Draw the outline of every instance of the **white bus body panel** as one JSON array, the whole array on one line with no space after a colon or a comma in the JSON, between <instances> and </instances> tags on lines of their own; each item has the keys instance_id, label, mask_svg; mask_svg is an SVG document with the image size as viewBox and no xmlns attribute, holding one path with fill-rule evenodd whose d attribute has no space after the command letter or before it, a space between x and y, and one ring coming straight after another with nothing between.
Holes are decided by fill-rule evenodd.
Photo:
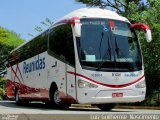
<instances>
[{"instance_id":1,"label":"white bus body panel","mask_svg":"<svg viewBox=\"0 0 160 120\"><path fill-rule=\"evenodd\" d=\"M89 82L93 84L98 85L98 88L79 88L77 82L77 97L78 103L88 103L92 104L109 103L123 103L136 102L140 102L144 100L145 98L146 91L146 87L144 88L136 88L135 85L144 80L145 80L144 74L144 70L143 70L136 72L104 72L87 70L83 70L80 65L79 61L78 59L76 66L76 81L80 80L79 79ZM115 93L119 93L124 95L122 96L117 97L111 96ZM121 76L112 76L116 74Z\"/></svg>"}]
</instances>

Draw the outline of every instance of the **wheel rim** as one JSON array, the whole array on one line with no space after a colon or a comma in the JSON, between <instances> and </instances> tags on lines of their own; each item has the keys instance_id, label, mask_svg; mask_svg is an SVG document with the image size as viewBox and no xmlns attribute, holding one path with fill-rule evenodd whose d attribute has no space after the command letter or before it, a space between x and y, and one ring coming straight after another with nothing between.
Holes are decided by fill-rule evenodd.
<instances>
[{"instance_id":1,"label":"wheel rim","mask_svg":"<svg viewBox=\"0 0 160 120\"><path fill-rule=\"evenodd\" d=\"M54 94L54 100L57 105L59 105L61 101L60 97L59 92L57 89Z\"/></svg>"}]
</instances>

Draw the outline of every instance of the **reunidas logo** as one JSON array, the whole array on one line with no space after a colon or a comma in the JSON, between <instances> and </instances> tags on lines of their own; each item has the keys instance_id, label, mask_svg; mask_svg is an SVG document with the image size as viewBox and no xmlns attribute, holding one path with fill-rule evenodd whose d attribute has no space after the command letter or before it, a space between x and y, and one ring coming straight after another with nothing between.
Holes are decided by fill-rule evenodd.
<instances>
[{"instance_id":1,"label":"reunidas logo","mask_svg":"<svg viewBox=\"0 0 160 120\"><path fill-rule=\"evenodd\" d=\"M45 57L40 58L39 55L38 57L34 57L34 60L31 62L29 63L25 62L27 61L23 62L23 72L24 74L39 70L46 68L45 67Z\"/></svg>"}]
</instances>

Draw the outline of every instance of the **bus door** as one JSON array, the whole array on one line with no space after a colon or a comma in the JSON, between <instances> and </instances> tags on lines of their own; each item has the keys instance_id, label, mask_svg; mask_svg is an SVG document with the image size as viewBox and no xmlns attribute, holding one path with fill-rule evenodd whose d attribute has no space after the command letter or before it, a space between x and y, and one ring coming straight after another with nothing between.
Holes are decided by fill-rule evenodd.
<instances>
[{"instance_id":1,"label":"bus door","mask_svg":"<svg viewBox=\"0 0 160 120\"><path fill-rule=\"evenodd\" d=\"M72 74L75 72L75 68L70 66L71 65L67 65L67 95L68 99L71 103L75 103L77 98L76 97L76 84L75 79L76 81L75 77L75 74Z\"/></svg>"},{"instance_id":2,"label":"bus door","mask_svg":"<svg viewBox=\"0 0 160 120\"><path fill-rule=\"evenodd\" d=\"M75 77L75 75L73 74L69 74L69 72L75 72L75 58L74 49L73 36L72 29L70 24L64 24L66 25L61 25L51 29L49 35L49 51L51 51L51 53L55 53L53 55L53 58L48 60L52 63L47 63L51 65L53 64L52 68L51 69L53 70L49 70L49 74L48 79L50 85L50 83L51 79L55 81L56 81L56 83L60 92L60 96L61 98L65 98L66 100L70 100L71 98L75 98L76 94ZM50 54L51 55L52 57L52 54ZM52 75L52 79L51 77Z\"/></svg>"},{"instance_id":3,"label":"bus door","mask_svg":"<svg viewBox=\"0 0 160 120\"><path fill-rule=\"evenodd\" d=\"M48 87L50 87L53 82L56 83L57 86L60 94L60 97L62 100L72 102L72 103L76 101L76 91L75 76L74 74L70 74L74 71L75 71L75 68L68 64L64 62L62 62L54 58L52 58L52 64L50 63L48 63L52 65L51 68L47 70L48 72L47 79L48 77ZM42 96L47 98L48 96L49 98L49 94L43 94Z\"/></svg>"},{"instance_id":4,"label":"bus door","mask_svg":"<svg viewBox=\"0 0 160 120\"><path fill-rule=\"evenodd\" d=\"M48 61L51 66L50 65L50 69L46 70L48 71L47 75L48 81L48 88L50 88L52 83L54 83L52 82L56 83L57 86L60 93L60 95L63 99L66 95L66 64L63 62L55 58L52 57L51 56L50 61Z\"/></svg>"}]
</instances>

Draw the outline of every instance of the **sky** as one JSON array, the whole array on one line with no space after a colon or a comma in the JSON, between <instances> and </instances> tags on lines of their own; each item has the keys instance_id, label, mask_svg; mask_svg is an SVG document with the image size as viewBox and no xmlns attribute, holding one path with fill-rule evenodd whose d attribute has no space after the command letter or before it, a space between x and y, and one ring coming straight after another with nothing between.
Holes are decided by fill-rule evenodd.
<instances>
[{"instance_id":1,"label":"sky","mask_svg":"<svg viewBox=\"0 0 160 120\"><path fill-rule=\"evenodd\" d=\"M20 34L21 38L25 39L27 41L31 39L32 37L28 35L29 33L35 36L40 33L34 30L35 26L40 26L44 29L48 28L46 27L45 27L40 23L43 21L47 18L48 18L53 22L59 19L67 14L72 11L80 8L84 8L86 6L79 3L76 3L75 0L1 0L0 5L0 27L3 27L15 32L18 34Z\"/></svg>"}]
</instances>

